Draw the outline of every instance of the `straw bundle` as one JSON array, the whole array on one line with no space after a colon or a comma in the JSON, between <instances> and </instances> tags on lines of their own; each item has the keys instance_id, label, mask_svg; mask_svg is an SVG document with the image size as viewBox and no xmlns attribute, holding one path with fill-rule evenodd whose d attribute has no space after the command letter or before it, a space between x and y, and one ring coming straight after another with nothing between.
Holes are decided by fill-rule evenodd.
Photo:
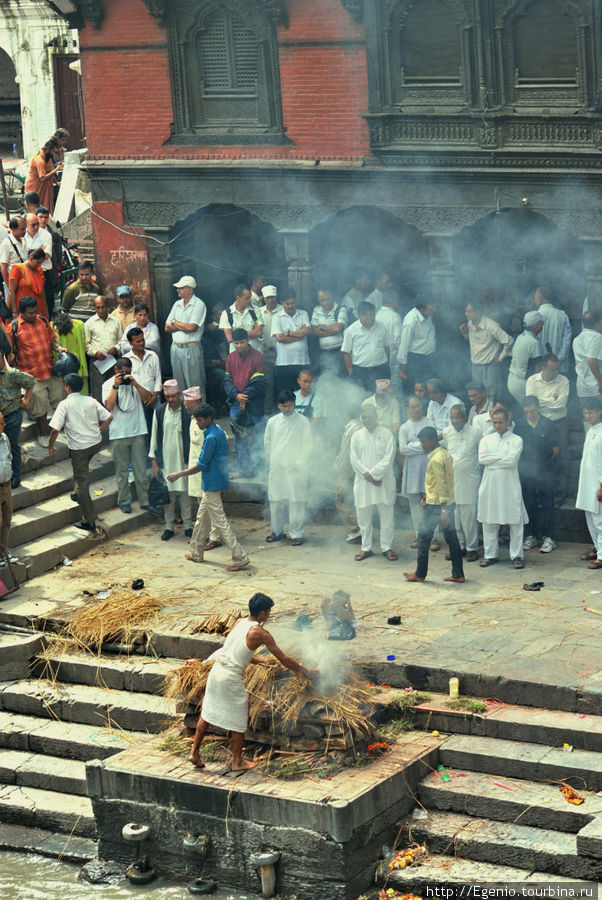
<instances>
[{"instance_id":1,"label":"straw bundle","mask_svg":"<svg viewBox=\"0 0 602 900\"><path fill-rule=\"evenodd\" d=\"M189 659L184 666L179 667L168 674L165 679L165 696L189 704L198 704L205 689L207 680L213 664L212 660Z\"/></svg>"},{"instance_id":2,"label":"straw bundle","mask_svg":"<svg viewBox=\"0 0 602 900\"><path fill-rule=\"evenodd\" d=\"M105 642L118 642L129 644L144 633L149 623L155 619L163 604L162 601L134 591L111 591L110 596L105 599L88 603L80 612L63 627L61 634L76 641L81 648L88 649L99 646Z\"/></svg>"},{"instance_id":3,"label":"straw bundle","mask_svg":"<svg viewBox=\"0 0 602 900\"><path fill-rule=\"evenodd\" d=\"M215 613L203 619L192 629L192 633L228 634L236 623L244 616L239 609L230 609L223 613Z\"/></svg>"}]
</instances>

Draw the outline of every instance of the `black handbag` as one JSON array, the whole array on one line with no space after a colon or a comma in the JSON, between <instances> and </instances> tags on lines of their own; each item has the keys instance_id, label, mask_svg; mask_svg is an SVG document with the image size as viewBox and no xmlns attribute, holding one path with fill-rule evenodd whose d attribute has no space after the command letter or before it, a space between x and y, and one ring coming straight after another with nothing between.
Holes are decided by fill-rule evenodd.
<instances>
[{"instance_id":1,"label":"black handbag","mask_svg":"<svg viewBox=\"0 0 602 900\"><path fill-rule=\"evenodd\" d=\"M156 476L152 476L150 480L149 489L149 505L156 507L160 507L169 504L170 501L168 488L162 472Z\"/></svg>"}]
</instances>

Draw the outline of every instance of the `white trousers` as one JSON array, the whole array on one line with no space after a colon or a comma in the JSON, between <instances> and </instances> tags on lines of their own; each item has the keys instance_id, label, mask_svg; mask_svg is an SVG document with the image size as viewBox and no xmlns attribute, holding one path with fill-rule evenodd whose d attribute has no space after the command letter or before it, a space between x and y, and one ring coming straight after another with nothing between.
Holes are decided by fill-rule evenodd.
<instances>
[{"instance_id":1,"label":"white trousers","mask_svg":"<svg viewBox=\"0 0 602 900\"><path fill-rule=\"evenodd\" d=\"M392 548L394 532L394 504L375 504L378 508L380 523L380 541L381 551L384 552ZM362 551L371 551L373 542L373 513L374 505L366 507L356 507L357 522L361 533L362 542L361 545Z\"/></svg>"},{"instance_id":2,"label":"white trousers","mask_svg":"<svg viewBox=\"0 0 602 900\"><path fill-rule=\"evenodd\" d=\"M484 552L484 558L489 559L498 558L499 555L498 540L500 524L488 524L482 523L483 532ZM523 558L523 542L524 524L509 524L510 540L509 551L511 559L519 558Z\"/></svg>"},{"instance_id":3,"label":"white trousers","mask_svg":"<svg viewBox=\"0 0 602 900\"><path fill-rule=\"evenodd\" d=\"M595 548L597 553L597 558L602 561L602 514L585 511L586 522Z\"/></svg>"},{"instance_id":4,"label":"white trousers","mask_svg":"<svg viewBox=\"0 0 602 900\"><path fill-rule=\"evenodd\" d=\"M456 504L455 511L455 525L458 538L461 549L465 549L470 552L476 552L478 548L478 537L477 506L476 502L472 504Z\"/></svg>"},{"instance_id":5,"label":"white trousers","mask_svg":"<svg viewBox=\"0 0 602 900\"><path fill-rule=\"evenodd\" d=\"M272 534L279 535L283 533L285 524L288 518L289 530L289 535L291 539L302 539L304 535L304 528L306 517L306 503L302 501L292 501L286 500L276 501L270 500L270 513Z\"/></svg>"}]
</instances>

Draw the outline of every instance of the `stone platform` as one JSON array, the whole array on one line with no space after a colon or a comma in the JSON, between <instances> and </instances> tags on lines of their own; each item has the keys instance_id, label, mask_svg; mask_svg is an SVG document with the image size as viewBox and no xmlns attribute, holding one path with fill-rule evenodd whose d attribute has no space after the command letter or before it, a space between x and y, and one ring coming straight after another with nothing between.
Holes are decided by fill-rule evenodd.
<instances>
[{"instance_id":1,"label":"stone platform","mask_svg":"<svg viewBox=\"0 0 602 900\"><path fill-rule=\"evenodd\" d=\"M108 759L91 761L86 765L87 786L97 824L99 856L129 863L133 850L121 837L122 827L129 822L151 825L152 833L144 852L167 874L179 877L191 874L191 864L197 866L194 875L246 891L260 891L259 873L250 856L261 850L275 850L281 854L277 867L277 892L282 896L299 895L308 900L351 900L371 885L375 862L384 844L392 847L402 818L413 808L416 784L435 767L440 738L416 733L400 737L385 755L362 767L347 769L329 778L288 781L276 779L256 770L233 774L223 762L208 762L204 770L195 770L189 763L160 749L164 737L150 737L142 755L139 746ZM209 838L207 855L193 860L182 845L188 836Z\"/></svg>"}]
</instances>

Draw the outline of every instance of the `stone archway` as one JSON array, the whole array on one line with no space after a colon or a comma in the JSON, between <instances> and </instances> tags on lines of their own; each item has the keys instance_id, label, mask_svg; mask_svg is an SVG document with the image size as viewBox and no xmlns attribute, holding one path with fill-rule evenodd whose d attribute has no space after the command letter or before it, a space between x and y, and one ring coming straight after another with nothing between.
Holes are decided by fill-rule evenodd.
<instances>
[{"instance_id":1,"label":"stone archway","mask_svg":"<svg viewBox=\"0 0 602 900\"><path fill-rule=\"evenodd\" d=\"M233 289L239 283L249 283L255 275L264 274L269 281L282 286L286 284L287 270L285 261L283 236L271 225L263 221L247 210L231 204L209 204L173 227L172 234L175 239L172 245L171 256L172 271L194 275L199 285L200 294L210 308L217 303L224 305L234 302Z\"/></svg>"},{"instance_id":2,"label":"stone archway","mask_svg":"<svg viewBox=\"0 0 602 900\"><path fill-rule=\"evenodd\" d=\"M480 294L492 316L505 328L520 329L520 319L524 311L533 307L532 293L537 284L548 284L554 292L554 303L566 309L571 319L580 319L583 300L586 294L583 246L577 238L560 228L548 218L525 207L489 213L472 225L461 230L453 239L453 251L457 297L463 303Z\"/></svg>"},{"instance_id":3,"label":"stone archway","mask_svg":"<svg viewBox=\"0 0 602 900\"><path fill-rule=\"evenodd\" d=\"M20 92L14 63L8 52L0 47L0 152L6 156L11 156L13 152L13 145L17 144L17 156L22 155L22 126Z\"/></svg>"},{"instance_id":4,"label":"stone archway","mask_svg":"<svg viewBox=\"0 0 602 900\"><path fill-rule=\"evenodd\" d=\"M373 280L382 270L389 271L400 300L400 308L406 312L420 289L430 285L429 251L427 241L419 231L391 212L374 207L352 207L336 213L323 222L314 227L310 235L310 254L314 283L323 282L331 286L338 297L342 297L352 283L354 271L363 268Z\"/></svg>"}]
</instances>

